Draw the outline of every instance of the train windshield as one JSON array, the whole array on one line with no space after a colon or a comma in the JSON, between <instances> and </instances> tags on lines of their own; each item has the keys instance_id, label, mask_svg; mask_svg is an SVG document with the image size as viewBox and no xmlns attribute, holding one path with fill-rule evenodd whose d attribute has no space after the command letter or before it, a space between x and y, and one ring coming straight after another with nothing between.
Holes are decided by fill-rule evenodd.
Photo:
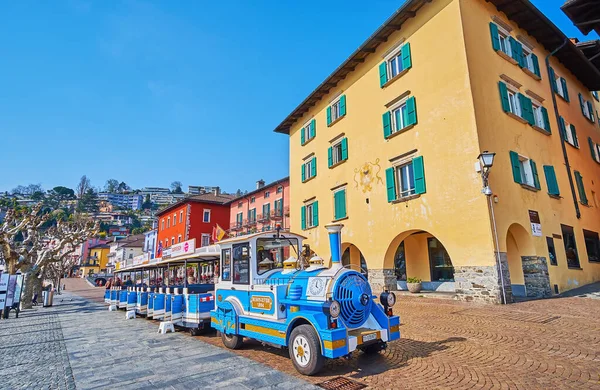
<instances>
[{"instance_id":1,"label":"train windshield","mask_svg":"<svg viewBox=\"0 0 600 390\"><path fill-rule=\"evenodd\" d=\"M257 239L257 255L256 259L257 263L257 273L260 275L266 272L274 269L283 268L283 262L291 256L297 256L298 246L298 240L295 238L287 238L282 237L278 238L261 238Z\"/></svg>"}]
</instances>

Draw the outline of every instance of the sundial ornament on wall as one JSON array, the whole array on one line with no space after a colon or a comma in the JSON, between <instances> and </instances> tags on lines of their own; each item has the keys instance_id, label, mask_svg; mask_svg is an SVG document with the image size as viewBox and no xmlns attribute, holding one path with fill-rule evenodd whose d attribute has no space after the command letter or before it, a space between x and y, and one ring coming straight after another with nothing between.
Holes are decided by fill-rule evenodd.
<instances>
[{"instance_id":1,"label":"sundial ornament on wall","mask_svg":"<svg viewBox=\"0 0 600 390\"><path fill-rule=\"evenodd\" d=\"M364 194L372 190L373 186L379 183L383 184L383 181L379 174L381 170L381 166L379 165L380 159L378 158L373 162L366 162L359 168L355 168L354 171L355 175L354 176L355 188L360 188Z\"/></svg>"}]
</instances>

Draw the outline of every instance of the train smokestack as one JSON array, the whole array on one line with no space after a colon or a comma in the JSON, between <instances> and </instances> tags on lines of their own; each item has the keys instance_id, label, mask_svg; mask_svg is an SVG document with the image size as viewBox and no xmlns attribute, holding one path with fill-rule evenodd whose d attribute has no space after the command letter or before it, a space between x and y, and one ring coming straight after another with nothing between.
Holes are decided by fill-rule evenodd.
<instances>
[{"instance_id":1,"label":"train smokestack","mask_svg":"<svg viewBox=\"0 0 600 390\"><path fill-rule=\"evenodd\" d=\"M341 230L344 225L342 224L332 224L325 226L329 234L329 239L330 247L332 262L332 269L342 267L341 262Z\"/></svg>"}]
</instances>

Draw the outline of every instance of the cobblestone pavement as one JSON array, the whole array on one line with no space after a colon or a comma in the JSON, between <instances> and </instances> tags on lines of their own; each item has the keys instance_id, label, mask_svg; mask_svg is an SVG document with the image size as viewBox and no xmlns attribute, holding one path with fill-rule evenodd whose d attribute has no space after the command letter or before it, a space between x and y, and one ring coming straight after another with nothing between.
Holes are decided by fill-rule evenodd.
<instances>
[{"instance_id":1,"label":"cobblestone pavement","mask_svg":"<svg viewBox=\"0 0 600 390\"><path fill-rule=\"evenodd\" d=\"M303 377L296 373L286 352L248 341L241 350L233 351L239 359L247 358L275 369L268 374L284 381L294 376L315 384L340 375L363 383L375 389L600 389L600 300L576 297L531 301L505 306L464 303L446 299L412 297L401 297L394 310L401 315L402 339L390 344L387 351L374 356L358 353L350 360L330 361L319 376ZM180 378L181 365L194 365L194 372L224 355L227 367L235 367L234 372L240 376L262 370L264 366L244 360L237 361L231 351L225 349L215 333L194 337L181 332L164 336L153 335L158 323L141 319L125 321L123 312L107 312L105 306L90 304L79 310L97 311L65 325L66 317L59 315L77 387L89 388L120 385L133 388L149 386L183 388L190 384L197 386L208 383L207 377L216 376L216 383L224 387L239 388L237 383L226 382L233 373L215 368L194 376ZM72 292L101 302L103 290L81 285ZM98 367L105 367L106 379L101 380L96 372ZM136 334L132 340L125 340L116 335ZM90 352L98 344L103 345L102 353ZM157 374L158 366L164 366L164 373ZM97 362L92 368L86 358ZM220 348L211 349L205 344L211 344ZM142 354L146 359L134 359ZM132 356L135 363L127 363ZM148 354L157 358L148 360Z\"/></svg>"},{"instance_id":2,"label":"cobblestone pavement","mask_svg":"<svg viewBox=\"0 0 600 390\"><path fill-rule=\"evenodd\" d=\"M123 311L108 312L106 306L80 297L74 293L86 295L81 285L72 290L73 283L67 282L67 291L63 295L55 296L55 306L25 311L16 320L13 315L8 321L0 320L0 360L0 389L105 389L109 388L128 389L187 389L206 388L245 389L254 388L301 389L314 387L304 381L219 347L213 346L182 332L161 335L157 333L158 323L143 319L127 320ZM94 289L92 294L100 294L100 289Z\"/></svg>"}]
</instances>

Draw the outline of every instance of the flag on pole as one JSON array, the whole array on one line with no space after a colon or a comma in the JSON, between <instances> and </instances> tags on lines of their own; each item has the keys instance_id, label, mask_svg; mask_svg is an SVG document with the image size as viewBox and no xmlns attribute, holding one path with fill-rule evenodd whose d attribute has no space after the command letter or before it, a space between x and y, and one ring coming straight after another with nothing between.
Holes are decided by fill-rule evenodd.
<instances>
[{"instance_id":1,"label":"flag on pole","mask_svg":"<svg viewBox=\"0 0 600 390\"><path fill-rule=\"evenodd\" d=\"M226 234L225 230L221 228L217 223L215 227L213 227L212 240L215 242L221 241Z\"/></svg>"}]
</instances>

